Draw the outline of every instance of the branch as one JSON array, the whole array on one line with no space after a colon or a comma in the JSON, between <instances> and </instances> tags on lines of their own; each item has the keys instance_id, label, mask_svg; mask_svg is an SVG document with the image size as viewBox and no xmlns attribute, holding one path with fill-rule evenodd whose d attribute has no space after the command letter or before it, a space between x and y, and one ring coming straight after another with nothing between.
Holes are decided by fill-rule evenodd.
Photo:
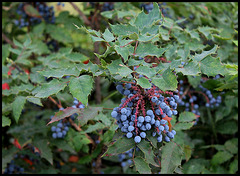
<instances>
[{"instance_id":1,"label":"branch","mask_svg":"<svg viewBox=\"0 0 240 176\"><path fill-rule=\"evenodd\" d=\"M72 2L69 2L73 7L79 14L82 19L86 25L91 26L91 24L89 20L88 19L84 14L77 6L77 5Z\"/></svg>"},{"instance_id":2,"label":"branch","mask_svg":"<svg viewBox=\"0 0 240 176\"><path fill-rule=\"evenodd\" d=\"M63 108L61 104L58 104L51 96L47 97L55 104L57 105L59 109L62 108Z\"/></svg>"},{"instance_id":3,"label":"branch","mask_svg":"<svg viewBox=\"0 0 240 176\"><path fill-rule=\"evenodd\" d=\"M18 47L2 32L2 38L15 49L16 48Z\"/></svg>"}]
</instances>

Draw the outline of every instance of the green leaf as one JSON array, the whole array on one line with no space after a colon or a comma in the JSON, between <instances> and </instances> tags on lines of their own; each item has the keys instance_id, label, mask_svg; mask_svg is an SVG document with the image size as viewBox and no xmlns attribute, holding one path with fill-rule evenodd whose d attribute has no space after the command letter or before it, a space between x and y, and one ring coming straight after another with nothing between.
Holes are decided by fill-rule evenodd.
<instances>
[{"instance_id":1,"label":"green leaf","mask_svg":"<svg viewBox=\"0 0 240 176\"><path fill-rule=\"evenodd\" d=\"M232 162L231 163L229 167L230 169L229 168L230 172L229 170L230 174L236 174L238 170L238 160L236 159Z\"/></svg>"},{"instance_id":2,"label":"green leaf","mask_svg":"<svg viewBox=\"0 0 240 176\"><path fill-rule=\"evenodd\" d=\"M222 134L235 134L238 130L238 126L236 122L232 121L226 121L223 123L219 123L216 127L217 132L221 133Z\"/></svg>"},{"instance_id":3,"label":"green leaf","mask_svg":"<svg viewBox=\"0 0 240 176\"><path fill-rule=\"evenodd\" d=\"M182 158L183 152L181 148L176 144L172 142L168 143L166 143L166 145L162 147L162 152L161 165L162 171L161 169L161 174L172 174L175 169L180 165L181 165Z\"/></svg>"},{"instance_id":4,"label":"green leaf","mask_svg":"<svg viewBox=\"0 0 240 176\"><path fill-rule=\"evenodd\" d=\"M180 121L178 122L193 122L191 121L196 120L196 117L194 113L185 111L181 113L178 120Z\"/></svg>"},{"instance_id":5,"label":"green leaf","mask_svg":"<svg viewBox=\"0 0 240 176\"><path fill-rule=\"evenodd\" d=\"M191 61L188 63L182 68L177 68L175 69L177 73L180 72L184 75L190 75L194 76L199 74L200 72L201 74L199 63L195 61Z\"/></svg>"},{"instance_id":6,"label":"green leaf","mask_svg":"<svg viewBox=\"0 0 240 176\"><path fill-rule=\"evenodd\" d=\"M115 47L114 47L117 53L121 55L123 58L125 63L128 59L129 54L130 50L129 52L129 47L128 46L122 47L115 45ZM133 48L132 46L131 48Z\"/></svg>"},{"instance_id":7,"label":"green leaf","mask_svg":"<svg viewBox=\"0 0 240 176\"><path fill-rule=\"evenodd\" d=\"M106 156L110 156L117 155L121 153L123 153L129 150L135 146L135 143L133 139L131 139L133 138L129 139L125 137L121 137L123 138L118 138L117 141L116 141L108 147L107 151L102 155L102 157Z\"/></svg>"},{"instance_id":8,"label":"green leaf","mask_svg":"<svg viewBox=\"0 0 240 176\"><path fill-rule=\"evenodd\" d=\"M141 174L151 174L151 170L147 162L141 157L136 157L135 156L134 161L136 168L136 170Z\"/></svg>"},{"instance_id":9,"label":"green leaf","mask_svg":"<svg viewBox=\"0 0 240 176\"><path fill-rule=\"evenodd\" d=\"M53 116L51 120L47 125L51 124L52 123L60 120L70 116L76 113L78 113L78 115L81 111L82 110L78 108L68 107L62 110L59 110L59 112L56 112L54 116Z\"/></svg>"},{"instance_id":10,"label":"green leaf","mask_svg":"<svg viewBox=\"0 0 240 176\"><path fill-rule=\"evenodd\" d=\"M200 174L203 170L204 172L205 167L209 166L209 161L201 158L197 158L199 159L192 159L187 162L183 165L183 173L186 174Z\"/></svg>"},{"instance_id":11,"label":"green leaf","mask_svg":"<svg viewBox=\"0 0 240 176\"><path fill-rule=\"evenodd\" d=\"M129 24L123 25L122 24L112 25L110 23L110 26L112 30L113 33L118 36L127 36L131 34L136 33L138 34L138 28Z\"/></svg>"},{"instance_id":12,"label":"green leaf","mask_svg":"<svg viewBox=\"0 0 240 176\"><path fill-rule=\"evenodd\" d=\"M232 154L226 151L220 151L216 153L211 160L211 164L214 165L219 165L231 159L233 156Z\"/></svg>"},{"instance_id":13,"label":"green leaf","mask_svg":"<svg viewBox=\"0 0 240 176\"><path fill-rule=\"evenodd\" d=\"M202 73L207 75L210 76L217 76L215 75L220 74L224 76L224 75L228 73L227 72L225 65L224 65L221 63L219 58L215 58L211 56L208 56L200 62L201 69Z\"/></svg>"},{"instance_id":14,"label":"green leaf","mask_svg":"<svg viewBox=\"0 0 240 176\"><path fill-rule=\"evenodd\" d=\"M66 58L74 62L83 62L89 60L90 60L90 58L80 53L74 52L71 53L64 56L66 57Z\"/></svg>"},{"instance_id":15,"label":"green leaf","mask_svg":"<svg viewBox=\"0 0 240 176\"><path fill-rule=\"evenodd\" d=\"M91 132L99 130L105 128L105 125L101 123L97 122L97 123L93 125L89 125L88 128L83 132L86 133L91 133Z\"/></svg>"},{"instance_id":16,"label":"green leaf","mask_svg":"<svg viewBox=\"0 0 240 176\"><path fill-rule=\"evenodd\" d=\"M93 80L91 76L87 75L83 75L77 78L74 78L70 81L69 86L71 94L75 97L86 106L87 106L88 100L88 95L90 94L93 87Z\"/></svg>"},{"instance_id":17,"label":"green leaf","mask_svg":"<svg viewBox=\"0 0 240 176\"><path fill-rule=\"evenodd\" d=\"M148 26L150 26L154 23L161 20L162 18L162 16L158 5L155 1L153 4L153 9L147 14L143 11L139 14L138 15L135 20L134 25L138 27L141 31L144 27Z\"/></svg>"},{"instance_id":18,"label":"green leaf","mask_svg":"<svg viewBox=\"0 0 240 176\"><path fill-rule=\"evenodd\" d=\"M35 97L44 98L49 97L51 95L56 94L60 91L64 89L67 85L67 83L58 81L57 79L54 79L48 83L43 83L39 90L35 89L34 89L33 93L36 93ZM34 91L37 90L37 92Z\"/></svg>"},{"instance_id":19,"label":"green leaf","mask_svg":"<svg viewBox=\"0 0 240 176\"><path fill-rule=\"evenodd\" d=\"M151 84L147 78L143 77L142 77L138 79L137 80L137 84L141 86L141 87L146 89L151 87Z\"/></svg>"},{"instance_id":20,"label":"green leaf","mask_svg":"<svg viewBox=\"0 0 240 176\"><path fill-rule=\"evenodd\" d=\"M26 101L26 97L21 96L17 96L12 105L13 107L13 115L16 122L17 124L18 122L18 121L22 112L22 111L24 107L24 105Z\"/></svg>"},{"instance_id":21,"label":"green leaf","mask_svg":"<svg viewBox=\"0 0 240 176\"><path fill-rule=\"evenodd\" d=\"M36 140L33 142L35 147L37 147L40 151L41 158L44 158L53 165L53 154L49 146L48 145L48 141L45 139L38 139L40 140Z\"/></svg>"},{"instance_id":22,"label":"green leaf","mask_svg":"<svg viewBox=\"0 0 240 176\"><path fill-rule=\"evenodd\" d=\"M233 154L237 154L238 152L238 139L237 138L233 138L233 139L226 141L224 145L226 150Z\"/></svg>"},{"instance_id":23,"label":"green leaf","mask_svg":"<svg viewBox=\"0 0 240 176\"><path fill-rule=\"evenodd\" d=\"M137 145L139 148L144 154L146 162L151 164L157 167L160 167L159 164L156 163L154 159L156 156L154 154L150 143L145 140L143 140L138 144Z\"/></svg>"},{"instance_id":24,"label":"green leaf","mask_svg":"<svg viewBox=\"0 0 240 176\"><path fill-rule=\"evenodd\" d=\"M100 114L96 116L94 120L96 120L100 121L107 126L110 126L111 124L111 122L108 116L102 113L100 113Z\"/></svg>"},{"instance_id":25,"label":"green leaf","mask_svg":"<svg viewBox=\"0 0 240 176\"><path fill-rule=\"evenodd\" d=\"M156 77L155 76L152 80L152 83L156 85L160 89L163 91L170 90L174 91L178 88L177 87L178 82L176 77L173 72L172 72L170 68L169 68L165 70L162 74L160 78Z\"/></svg>"},{"instance_id":26,"label":"green leaf","mask_svg":"<svg viewBox=\"0 0 240 176\"><path fill-rule=\"evenodd\" d=\"M26 97L29 102L36 104L40 106L43 106L41 102L41 99L36 97L30 96L28 96Z\"/></svg>"},{"instance_id":27,"label":"green leaf","mask_svg":"<svg viewBox=\"0 0 240 176\"><path fill-rule=\"evenodd\" d=\"M61 42L65 43L69 43L73 42L73 39L72 39L70 31L65 28L57 26L57 28L55 25L51 24L47 24L46 28L46 32L54 39Z\"/></svg>"},{"instance_id":28,"label":"green leaf","mask_svg":"<svg viewBox=\"0 0 240 176\"><path fill-rule=\"evenodd\" d=\"M201 76L193 76L195 77L191 76L187 76L188 80L189 83L195 88L197 88L200 83L201 79Z\"/></svg>"},{"instance_id":29,"label":"green leaf","mask_svg":"<svg viewBox=\"0 0 240 176\"><path fill-rule=\"evenodd\" d=\"M81 125L81 126L85 125L88 121L89 120L95 119L96 115L97 117L99 113L102 112L103 108L101 107L94 107L88 106L88 107L83 109L80 113L78 117L77 117Z\"/></svg>"},{"instance_id":30,"label":"green leaf","mask_svg":"<svg viewBox=\"0 0 240 176\"><path fill-rule=\"evenodd\" d=\"M124 65L122 66L119 68L118 67L118 72L116 73L119 73L122 77L126 77L132 73L133 71L126 66Z\"/></svg>"},{"instance_id":31,"label":"green leaf","mask_svg":"<svg viewBox=\"0 0 240 176\"><path fill-rule=\"evenodd\" d=\"M151 68L147 66L139 66L136 70L137 73L143 75L148 76L146 77L151 78L156 74L155 70L154 70Z\"/></svg>"},{"instance_id":32,"label":"green leaf","mask_svg":"<svg viewBox=\"0 0 240 176\"><path fill-rule=\"evenodd\" d=\"M180 122L181 123L176 123L175 127L174 125L174 130L178 131L179 130L187 130L191 128L194 124L195 122L184 123Z\"/></svg>"},{"instance_id":33,"label":"green leaf","mask_svg":"<svg viewBox=\"0 0 240 176\"><path fill-rule=\"evenodd\" d=\"M11 125L11 119L7 118L9 117L3 116L2 117L2 127L9 126Z\"/></svg>"},{"instance_id":34,"label":"green leaf","mask_svg":"<svg viewBox=\"0 0 240 176\"><path fill-rule=\"evenodd\" d=\"M184 147L183 151L185 155L186 162L191 158L192 150L190 146L188 145L184 145Z\"/></svg>"},{"instance_id":35,"label":"green leaf","mask_svg":"<svg viewBox=\"0 0 240 176\"><path fill-rule=\"evenodd\" d=\"M2 171L4 171L7 166L7 164L11 162L11 161L14 157L14 154L18 152L17 151L18 149L14 146L11 147L7 149L3 148L2 149Z\"/></svg>"},{"instance_id":36,"label":"green leaf","mask_svg":"<svg viewBox=\"0 0 240 176\"><path fill-rule=\"evenodd\" d=\"M158 57L162 56L162 54L169 48L159 48L155 45L152 43L146 43L140 42L142 43L139 43L138 47L137 47L135 56L143 57L144 58L146 56L154 56Z\"/></svg>"},{"instance_id":37,"label":"green leaf","mask_svg":"<svg viewBox=\"0 0 240 176\"><path fill-rule=\"evenodd\" d=\"M75 76L79 76L80 72L74 65L73 67L61 68L55 69L51 69L44 71L39 71L40 74L48 78L50 77L61 78L64 76L71 75Z\"/></svg>"},{"instance_id":38,"label":"green leaf","mask_svg":"<svg viewBox=\"0 0 240 176\"><path fill-rule=\"evenodd\" d=\"M200 61L209 55L217 53L216 52L218 47L216 44L212 49L208 51L204 51L200 54L195 54L194 58L193 59L194 61L198 61L199 62Z\"/></svg>"},{"instance_id":39,"label":"green leaf","mask_svg":"<svg viewBox=\"0 0 240 176\"><path fill-rule=\"evenodd\" d=\"M108 28L106 28L104 33L103 34L103 38L107 41L105 42L110 42L114 40L115 38L111 32L110 32Z\"/></svg>"}]
</instances>

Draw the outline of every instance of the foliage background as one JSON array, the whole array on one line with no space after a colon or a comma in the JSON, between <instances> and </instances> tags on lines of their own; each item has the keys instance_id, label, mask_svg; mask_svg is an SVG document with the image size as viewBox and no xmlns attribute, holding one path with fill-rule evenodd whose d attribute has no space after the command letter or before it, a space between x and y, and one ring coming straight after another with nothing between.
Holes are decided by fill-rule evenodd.
<instances>
[{"instance_id":1,"label":"foliage background","mask_svg":"<svg viewBox=\"0 0 240 176\"><path fill-rule=\"evenodd\" d=\"M66 2L64 7L53 3L46 3L50 6L53 5L57 22L51 25L44 22L34 26L19 28L12 21L20 17L16 14L18 3L10 2L2 2L2 33L16 45L17 49L3 37L2 42L2 84L8 83L11 90L2 90L2 173L16 153L33 157L32 163L24 162L19 158L14 162L24 167L26 173L137 173L135 167L121 167L121 163L115 158L101 157L111 142L117 126L110 114L111 110L103 109L116 107L120 104L121 95L116 92L114 82L109 78L101 77L96 80L87 102L93 109L84 112L84 121L74 121L81 126L82 132L71 127L65 139L52 139L50 127L55 123L46 126L51 116L59 111L59 107L48 99L34 99L32 93L36 85L40 85L46 81L45 77L49 73L39 74L44 68L60 69L64 66L77 63L75 57L81 56L80 63L89 58L92 65L82 72L92 75L102 74L93 71L97 62L95 53L103 54L106 49L105 43L94 43L91 36L74 26L87 26L77 12L70 3ZM216 53L228 70L228 74L220 80L210 80L203 85L218 94L220 90L226 92L222 95L223 103L213 111L205 108L200 109L201 113L200 120L197 125L188 130L179 131L174 141L183 147L183 152L181 165L175 169L173 173L238 173L238 167L238 56L238 2L210 2L206 3L168 2L163 7L171 20L176 21L173 28L162 29L159 45L164 46L173 45L164 55L168 61L173 61L177 58L184 60L185 49L191 38L202 42L202 44L190 43L191 47L196 48L196 53L203 50L211 50L215 44L219 46ZM92 21L94 9L88 2L76 2L76 4L92 23L90 28L104 32L108 24L126 23L131 19L133 14L141 12L140 5L145 2L114 2L114 10L101 12L97 18ZM71 107L74 100L68 88L59 90L58 94L52 96L54 100L59 100L64 108ZM45 44L52 39L57 42L58 48L54 51ZM31 150L31 146L37 147L41 152L40 156L35 155ZM184 26L186 33L181 33L177 29ZM14 65L18 67L8 74L9 68ZM110 63L114 57L106 57L106 63ZM17 139L22 149L16 147L15 139ZM190 84L198 84L195 78ZM63 57L69 57L68 62L64 61ZM101 87L100 100L98 86ZM174 160L174 156L169 156L170 160ZM22 70L29 69L29 74ZM187 77L180 74L179 78ZM66 82L71 79L65 77ZM100 5L105 4L100 1ZM88 135L93 140L89 140Z\"/></svg>"}]
</instances>

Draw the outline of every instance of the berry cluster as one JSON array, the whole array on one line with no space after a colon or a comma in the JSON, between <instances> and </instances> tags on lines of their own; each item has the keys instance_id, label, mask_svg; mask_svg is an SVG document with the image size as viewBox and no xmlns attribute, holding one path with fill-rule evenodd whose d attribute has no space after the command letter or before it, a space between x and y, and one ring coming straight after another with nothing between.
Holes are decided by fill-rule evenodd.
<instances>
[{"instance_id":1,"label":"berry cluster","mask_svg":"<svg viewBox=\"0 0 240 176\"><path fill-rule=\"evenodd\" d=\"M15 25L20 27L21 28L27 26L34 25L38 24L42 22L42 19L46 21L48 23L55 23L55 18L54 13L53 6L48 6L43 2L34 2L34 6L37 10L39 12L40 16L35 16L27 14L24 7L30 4L26 3L20 3L17 9L17 14L21 16L22 17L18 20L16 20L14 21Z\"/></svg>"},{"instance_id":2,"label":"berry cluster","mask_svg":"<svg viewBox=\"0 0 240 176\"><path fill-rule=\"evenodd\" d=\"M222 98L219 94L215 99L213 96L212 92L200 84L198 85L197 89L193 89L195 88L189 86L188 82L187 82L183 80L179 80L178 93L179 97L180 97L177 103L181 106L185 107L185 111L189 111L193 112L196 116L196 117L200 117L200 113L199 108L200 106L204 106L208 108L212 108L219 107L222 101ZM202 83L206 81L202 77L201 81ZM217 76L212 79L217 79L220 77L218 76ZM197 122L199 119L200 118L197 118Z\"/></svg>"},{"instance_id":3,"label":"berry cluster","mask_svg":"<svg viewBox=\"0 0 240 176\"><path fill-rule=\"evenodd\" d=\"M11 162L7 164L7 166L4 171L3 174L23 174L24 172L24 168L23 168L19 166L14 163L14 160L11 160Z\"/></svg>"},{"instance_id":4,"label":"berry cluster","mask_svg":"<svg viewBox=\"0 0 240 176\"><path fill-rule=\"evenodd\" d=\"M127 96L121 100L122 103L117 107L114 108L111 114L111 116L117 120L117 123L122 132L126 133L126 138L132 138L133 136L135 142L138 143L143 139L146 138L146 132L149 131L152 133L152 136L156 136L158 133L157 140L159 142L161 142L164 135L164 141L168 142L175 137L176 131L171 129L172 127L170 122L172 115L178 115L176 102L180 99L178 95L173 95L173 92L162 92L159 88L152 84L152 87L148 89L144 89L138 86L133 82L131 83L121 83L116 86L116 89L122 94ZM163 95L169 95L165 97Z\"/></svg>"},{"instance_id":5,"label":"berry cluster","mask_svg":"<svg viewBox=\"0 0 240 176\"><path fill-rule=\"evenodd\" d=\"M105 2L102 7L102 11L110 11L114 9L114 6L112 2Z\"/></svg>"}]
</instances>

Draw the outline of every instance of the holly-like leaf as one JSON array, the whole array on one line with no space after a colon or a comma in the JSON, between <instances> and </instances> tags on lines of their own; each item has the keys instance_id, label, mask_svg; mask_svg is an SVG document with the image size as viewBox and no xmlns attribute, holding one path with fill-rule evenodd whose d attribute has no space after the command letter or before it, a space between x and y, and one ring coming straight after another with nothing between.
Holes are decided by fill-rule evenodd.
<instances>
[{"instance_id":1,"label":"holly-like leaf","mask_svg":"<svg viewBox=\"0 0 240 176\"><path fill-rule=\"evenodd\" d=\"M65 108L67 109L59 110L59 112L56 112L54 116L55 117L52 117L51 121L46 125L48 125L52 123L60 120L70 116L76 113L80 114L79 113L81 112L81 109L77 108L69 107Z\"/></svg>"},{"instance_id":2,"label":"holly-like leaf","mask_svg":"<svg viewBox=\"0 0 240 176\"><path fill-rule=\"evenodd\" d=\"M141 174L151 174L151 170L148 163L141 157L137 156L139 157L135 157L134 160L134 161L136 168L136 170Z\"/></svg>"},{"instance_id":3,"label":"holly-like leaf","mask_svg":"<svg viewBox=\"0 0 240 176\"><path fill-rule=\"evenodd\" d=\"M173 173L173 172L181 163L183 152L181 148L176 144L173 142L168 142L170 143L166 143L166 145L162 147L162 152L161 165L162 171L161 169L161 174L169 174Z\"/></svg>"},{"instance_id":4,"label":"holly-like leaf","mask_svg":"<svg viewBox=\"0 0 240 176\"><path fill-rule=\"evenodd\" d=\"M156 85L160 89L164 91L169 90L175 91L177 88L178 81L177 80L176 76L172 72L170 68L169 68L165 70L160 77L155 77L152 79L152 83Z\"/></svg>"},{"instance_id":5,"label":"holly-like leaf","mask_svg":"<svg viewBox=\"0 0 240 176\"><path fill-rule=\"evenodd\" d=\"M150 143L145 140L143 140L138 144L137 145L139 148L144 154L146 162L151 164L157 167L159 167L159 164L156 163L154 159L156 156L154 154Z\"/></svg>"},{"instance_id":6,"label":"holly-like leaf","mask_svg":"<svg viewBox=\"0 0 240 176\"><path fill-rule=\"evenodd\" d=\"M85 125L88 121L89 120L95 119L96 115L97 117L99 113L102 112L103 108L101 107L94 107L88 106L88 107L83 109L80 113L78 117L77 117L81 125L81 126Z\"/></svg>"},{"instance_id":7,"label":"holly-like leaf","mask_svg":"<svg viewBox=\"0 0 240 176\"><path fill-rule=\"evenodd\" d=\"M35 97L44 98L49 97L51 95L56 94L60 91L64 89L67 85L67 83L58 81L57 79L54 79L48 83L41 84L43 85L38 89L34 89L32 93L36 93Z\"/></svg>"},{"instance_id":8,"label":"holly-like leaf","mask_svg":"<svg viewBox=\"0 0 240 176\"><path fill-rule=\"evenodd\" d=\"M106 42L110 42L114 40L115 38L111 32L110 32L108 28L106 28L105 32L103 34L103 38L104 38Z\"/></svg>"},{"instance_id":9,"label":"holly-like leaf","mask_svg":"<svg viewBox=\"0 0 240 176\"><path fill-rule=\"evenodd\" d=\"M158 57L162 56L162 54L169 48L159 48L155 45L152 43L146 43L140 42L142 43L139 43L138 47L137 47L135 56L143 57L148 56L154 56Z\"/></svg>"},{"instance_id":10,"label":"holly-like leaf","mask_svg":"<svg viewBox=\"0 0 240 176\"><path fill-rule=\"evenodd\" d=\"M195 61L190 61L190 62L183 66L184 67L179 68L175 68L175 69L177 73L180 72L184 75L190 75L194 76L199 74L200 72L201 74L199 63Z\"/></svg>"},{"instance_id":11,"label":"holly-like leaf","mask_svg":"<svg viewBox=\"0 0 240 176\"><path fill-rule=\"evenodd\" d=\"M90 60L90 58L80 53L74 52L71 53L66 55L65 57L70 60L74 62L83 62L89 60Z\"/></svg>"},{"instance_id":12,"label":"holly-like leaf","mask_svg":"<svg viewBox=\"0 0 240 176\"><path fill-rule=\"evenodd\" d=\"M41 16L38 11L38 10L33 7L33 6L29 4L25 4L27 5L24 5L24 9L25 13L32 17L41 17Z\"/></svg>"},{"instance_id":13,"label":"holly-like leaf","mask_svg":"<svg viewBox=\"0 0 240 176\"><path fill-rule=\"evenodd\" d=\"M44 76L48 78L51 77L62 78L64 76L71 75L75 76L79 76L80 72L74 65L73 67L61 68L55 69L51 69L44 71L40 71L39 73Z\"/></svg>"},{"instance_id":14,"label":"holly-like leaf","mask_svg":"<svg viewBox=\"0 0 240 176\"><path fill-rule=\"evenodd\" d=\"M40 106L43 106L41 102L41 99L36 97L30 96L28 96L26 97L29 102L36 104Z\"/></svg>"},{"instance_id":15,"label":"holly-like leaf","mask_svg":"<svg viewBox=\"0 0 240 176\"><path fill-rule=\"evenodd\" d=\"M131 139L133 138L129 139L125 137L121 137L123 138L118 138L117 141L116 141L108 147L107 151L102 155L102 157L106 156L110 156L117 155L121 153L123 153L129 150L135 146L135 143L133 139Z\"/></svg>"},{"instance_id":16,"label":"holly-like leaf","mask_svg":"<svg viewBox=\"0 0 240 176\"><path fill-rule=\"evenodd\" d=\"M193 59L194 61L198 61L199 62L200 61L209 55L217 53L216 52L218 47L216 44L212 49L208 51L204 51L200 54L195 54L194 58Z\"/></svg>"},{"instance_id":17,"label":"holly-like leaf","mask_svg":"<svg viewBox=\"0 0 240 176\"><path fill-rule=\"evenodd\" d=\"M147 89L145 88L150 88L151 86L151 84L147 78L143 77L142 77L138 79L137 80L137 84L141 86L141 87Z\"/></svg>"},{"instance_id":18,"label":"holly-like leaf","mask_svg":"<svg viewBox=\"0 0 240 176\"><path fill-rule=\"evenodd\" d=\"M146 77L151 78L156 74L155 70L154 70L151 68L147 66L139 66L136 70L137 73L143 75L148 76Z\"/></svg>"},{"instance_id":19,"label":"holly-like leaf","mask_svg":"<svg viewBox=\"0 0 240 176\"><path fill-rule=\"evenodd\" d=\"M202 73L207 75L210 76L217 76L215 75L220 74L224 76L224 75L228 73L227 72L225 65L224 65L221 63L219 58L215 58L211 56L207 56L207 57L203 59L200 63Z\"/></svg>"},{"instance_id":20,"label":"holly-like leaf","mask_svg":"<svg viewBox=\"0 0 240 176\"><path fill-rule=\"evenodd\" d=\"M122 67L118 68L118 72L116 73L119 73L122 77L126 77L132 73L133 71L126 66L124 65L125 66L120 66Z\"/></svg>"},{"instance_id":21,"label":"holly-like leaf","mask_svg":"<svg viewBox=\"0 0 240 176\"><path fill-rule=\"evenodd\" d=\"M154 22L159 21L162 19L162 16L158 5L155 1L153 4L153 9L147 14L143 11L140 13L138 15L135 20L134 25L138 27L140 30L141 31L144 27L149 26L151 26Z\"/></svg>"},{"instance_id":22,"label":"holly-like leaf","mask_svg":"<svg viewBox=\"0 0 240 176\"><path fill-rule=\"evenodd\" d=\"M136 33L138 34L139 32L138 33L138 28L129 24L124 25L120 24L112 25L110 23L110 26L112 30L113 33L118 36L127 36L131 34Z\"/></svg>"},{"instance_id":23,"label":"holly-like leaf","mask_svg":"<svg viewBox=\"0 0 240 176\"><path fill-rule=\"evenodd\" d=\"M18 121L22 112L22 111L24 107L24 105L26 101L26 97L21 96L17 96L12 105L13 107L12 106L13 110L13 115L16 122L17 124L18 122Z\"/></svg>"},{"instance_id":24,"label":"holly-like leaf","mask_svg":"<svg viewBox=\"0 0 240 176\"><path fill-rule=\"evenodd\" d=\"M74 78L70 81L69 86L70 91L73 96L74 97L75 97L86 106L87 106L88 100L88 95L90 94L93 87L93 80L91 76L87 75L83 75L77 78Z\"/></svg>"},{"instance_id":25,"label":"holly-like leaf","mask_svg":"<svg viewBox=\"0 0 240 176\"><path fill-rule=\"evenodd\" d=\"M44 158L53 165L53 155L51 150L49 146L48 145L48 141L45 139L38 139L40 140L35 140L33 143L35 147L36 147L40 150L40 154L41 158Z\"/></svg>"},{"instance_id":26,"label":"holly-like leaf","mask_svg":"<svg viewBox=\"0 0 240 176\"><path fill-rule=\"evenodd\" d=\"M122 47L115 45L115 47L114 47L117 53L121 55L123 58L125 63L128 59L129 53L130 52L129 49L132 48L133 50L133 47L126 47L128 46Z\"/></svg>"}]
</instances>

